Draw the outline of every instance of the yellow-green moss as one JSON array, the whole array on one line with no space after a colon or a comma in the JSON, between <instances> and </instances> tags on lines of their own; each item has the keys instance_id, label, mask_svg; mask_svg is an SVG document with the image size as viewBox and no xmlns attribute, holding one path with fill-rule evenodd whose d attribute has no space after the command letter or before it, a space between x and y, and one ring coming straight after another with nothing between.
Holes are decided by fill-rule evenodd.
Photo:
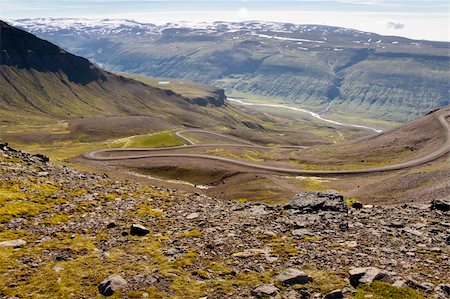
<instances>
[{"instance_id":1,"label":"yellow-green moss","mask_svg":"<svg viewBox=\"0 0 450 299\"><path fill-rule=\"evenodd\" d=\"M391 285L387 283L376 281L369 285L363 285L357 288L357 292L354 296L355 299L366 299L368 295L372 295L372 299L402 299L406 298L411 299L426 299L419 292L411 288L406 287L404 288L398 288Z\"/></svg>"}]
</instances>

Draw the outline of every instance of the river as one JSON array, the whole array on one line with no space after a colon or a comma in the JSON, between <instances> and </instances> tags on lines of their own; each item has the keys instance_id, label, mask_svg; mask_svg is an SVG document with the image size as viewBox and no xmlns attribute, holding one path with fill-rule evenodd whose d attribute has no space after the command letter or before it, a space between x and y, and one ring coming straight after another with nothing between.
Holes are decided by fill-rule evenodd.
<instances>
[{"instance_id":1,"label":"river","mask_svg":"<svg viewBox=\"0 0 450 299\"><path fill-rule=\"evenodd\" d=\"M251 106L258 106L271 107L287 109L296 111L308 114L313 117L322 121L340 126L343 126L359 128L370 130L378 133L382 132L382 130L367 126L361 125L352 124L344 123L329 119L325 118L314 112L304 109L285 105L275 104L267 104L253 103L245 102L241 100L232 98L227 98L227 100L240 105Z\"/></svg>"}]
</instances>

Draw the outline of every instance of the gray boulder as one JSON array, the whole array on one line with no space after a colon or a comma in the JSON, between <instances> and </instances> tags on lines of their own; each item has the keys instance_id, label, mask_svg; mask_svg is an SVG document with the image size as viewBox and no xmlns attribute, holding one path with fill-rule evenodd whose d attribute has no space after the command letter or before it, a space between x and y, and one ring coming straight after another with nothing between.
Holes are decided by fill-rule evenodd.
<instances>
[{"instance_id":1,"label":"gray boulder","mask_svg":"<svg viewBox=\"0 0 450 299\"><path fill-rule=\"evenodd\" d=\"M275 280L280 282L284 284L284 285L305 284L309 283L313 280L309 275L302 271L294 268L288 268L281 273L275 277Z\"/></svg>"},{"instance_id":2,"label":"gray boulder","mask_svg":"<svg viewBox=\"0 0 450 299\"><path fill-rule=\"evenodd\" d=\"M252 290L252 295L258 298L262 298L266 296L271 296L276 294L279 290L278 288L271 284L265 284L261 285Z\"/></svg>"},{"instance_id":3,"label":"gray boulder","mask_svg":"<svg viewBox=\"0 0 450 299\"><path fill-rule=\"evenodd\" d=\"M0 247L11 247L18 248L23 246L27 244L27 242L21 239L16 239L18 240L12 240L0 242Z\"/></svg>"},{"instance_id":4,"label":"gray boulder","mask_svg":"<svg viewBox=\"0 0 450 299\"><path fill-rule=\"evenodd\" d=\"M342 212L344 213L348 212L348 208L345 203L343 195L337 192L333 191L328 191L324 192L303 192L295 195L292 201L282 207L286 210L293 210L297 213L316 213L322 211Z\"/></svg>"},{"instance_id":5,"label":"gray boulder","mask_svg":"<svg viewBox=\"0 0 450 299\"><path fill-rule=\"evenodd\" d=\"M111 296L115 292L123 289L127 287L127 282L124 278L119 275L114 274L110 276L101 282L98 287L99 293L105 296Z\"/></svg>"},{"instance_id":6,"label":"gray boulder","mask_svg":"<svg viewBox=\"0 0 450 299\"><path fill-rule=\"evenodd\" d=\"M394 281L388 273L381 270L375 267L366 267L364 268L353 268L349 270L350 278L350 282L353 287L356 287L361 284L370 284L374 281L381 281L389 283L393 283Z\"/></svg>"}]
</instances>

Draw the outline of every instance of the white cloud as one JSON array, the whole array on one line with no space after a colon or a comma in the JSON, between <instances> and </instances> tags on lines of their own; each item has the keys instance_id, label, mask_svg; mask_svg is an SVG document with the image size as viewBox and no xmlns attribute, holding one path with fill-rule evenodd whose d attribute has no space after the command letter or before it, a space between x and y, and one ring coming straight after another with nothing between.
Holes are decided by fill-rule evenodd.
<instances>
[{"instance_id":1,"label":"white cloud","mask_svg":"<svg viewBox=\"0 0 450 299\"><path fill-rule=\"evenodd\" d=\"M394 21L390 21L386 23L386 27L390 29L392 29L399 30L404 28L405 26L406 25L400 22Z\"/></svg>"}]
</instances>

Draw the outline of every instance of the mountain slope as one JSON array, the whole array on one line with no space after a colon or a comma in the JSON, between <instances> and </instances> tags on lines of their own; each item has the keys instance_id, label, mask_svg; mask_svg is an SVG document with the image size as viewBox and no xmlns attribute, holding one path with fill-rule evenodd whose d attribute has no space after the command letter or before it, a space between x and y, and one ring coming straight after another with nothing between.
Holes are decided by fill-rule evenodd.
<instances>
[{"instance_id":1,"label":"mountain slope","mask_svg":"<svg viewBox=\"0 0 450 299\"><path fill-rule=\"evenodd\" d=\"M112 70L157 76L188 79L219 86L238 95L249 93L293 102L316 110L373 117L397 121L407 121L435 109L449 104L449 43L411 40L406 38L386 36L354 30L327 26L253 22L235 23L220 22L195 24L168 24L160 26L138 23L130 20L27 19L17 20L16 24L101 64Z\"/></svg>"},{"instance_id":2,"label":"mountain slope","mask_svg":"<svg viewBox=\"0 0 450 299\"><path fill-rule=\"evenodd\" d=\"M0 114L3 122L20 122L24 120L61 119L70 119L84 117L129 116L150 116L161 121L180 123L188 122L193 123L199 118L197 113L205 114L196 110L192 101L170 90L164 90L146 85L142 83L109 73L97 67L85 59L71 54L56 46L31 34L1 22L0 106ZM218 93L210 99L206 98L205 106L209 104L208 100L215 101L214 106L223 106L224 94ZM212 87L209 92L214 93Z\"/></svg>"}]
</instances>

